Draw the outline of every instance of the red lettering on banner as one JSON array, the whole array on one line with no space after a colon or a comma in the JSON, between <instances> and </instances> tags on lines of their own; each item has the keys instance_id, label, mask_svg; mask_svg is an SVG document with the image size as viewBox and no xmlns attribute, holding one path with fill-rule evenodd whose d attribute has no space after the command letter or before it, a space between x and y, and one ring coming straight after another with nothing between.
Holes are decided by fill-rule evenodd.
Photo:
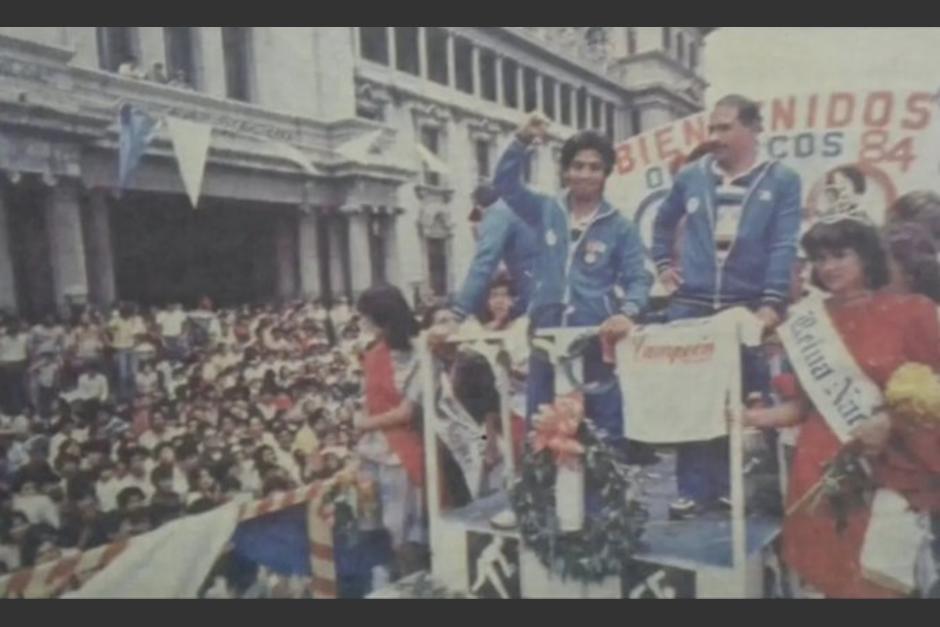
<instances>
[{"instance_id":1,"label":"red lettering on banner","mask_svg":"<svg viewBox=\"0 0 940 627\"><path fill-rule=\"evenodd\" d=\"M645 361L664 361L670 365L680 362L686 364L693 364L705 362L712 358L715 348L713 343L682 346L667 345L643 347L637 347L637 354Z\"/></svg>"},{"instance_id":2,"label":"red lettering on banner","mask_svg":"<svg viewBox=\"0 0 940 627\"><path fill-rule=\"evenodd\" d=\"M658 156L660 160L669 160L681 156L681 152L671 145L674 138L673 136L674 126L669 126L655 131L654 135Z\"/></svg>"},{"instance_id":3,"label":"red lettering on banner","mask_svg":"<svg viewBox=\"0 0 940 627\"><path fill-rule=\"evenodd\" d=\"M888 125L890 121L894 103L892 92L881 91L871 93L866 100L863 117L866 126L883 127ZM880 115L875 115L876 107L880 102L881 108Z\"/></svg>"},{"instance_id":4,"label":"red lettering on banner","mask_svg":"<svg viewBox=\"0 0 940 627\"><path fill-rule=\"evenodd\" d=\"M855 99L854 94L844 92L840 92L832 95L830 99L826 124L826 128L844 128L850 124L854 113L855 105ZM839 117L837 116L839 104L844 104L843 116Z\"/></svg>"},{"instance_id":5,"label":"red lettering on banner","mask_svg":"<svg viewBox=\"0 0 940 627\"><path fill-rule=\"evenodd\" d=\"M929 123L933 106L933 95L921 92L912 94L908 98L906 104L907 112L913 116L904 119L901 123L902 128L909 130L920 130L926 128Z\"/></svg>"},{"instance_id":6,"label":"red lettering on banner","mask_svg":"<svg viewBox=\"0 0 940 627\"><path fill-rule=\"evenodd\" d=\"M616 149L617 159L617 173L623 175L632 172L636 165L632 155L631 146L630 144L622 144Z\"/></svg>"},{"instance_id":7,"label":"red lettering on banner","mask_svg":"<svg viewBox=\"0 0 940 627\"><path fill-rule=\"evenodd\" d=\"M809 129L814 129L816 125L817 112L818 106L818 96L814 94L809 99L806 127Z\"/></svg>"},{"instance_id":8,"label":"red lettering on banner","mask_svg":"<svg viewBox=\"0 0 940 627\"><path fill-rule=\"evenodd\" d=\"M771 115L771 130L775 132L782 131L792 131L796 122L796 97L790 97L785 101L778 99L772 100Z\"/></svg>"},{"instance_id":9,"label":"red lettering on banner","mask_svg":"<svg viewBox=\"0 0 940 627\"><path fill-rule=\"evenodd\" d=\"M693 149L707 140L708 132L705 118L702 114L692 119L683 120L682 127L684 146L689 149Z\"/></svg>"}]
</instances>

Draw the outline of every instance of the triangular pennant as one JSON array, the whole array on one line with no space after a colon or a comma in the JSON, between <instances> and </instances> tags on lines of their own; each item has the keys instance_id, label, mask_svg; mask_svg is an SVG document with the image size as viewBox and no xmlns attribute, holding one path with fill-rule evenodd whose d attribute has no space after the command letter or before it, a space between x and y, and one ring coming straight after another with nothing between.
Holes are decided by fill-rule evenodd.
<instances>
[{"instance_id":1,"label":"triangular pennant","mask_svg":"<svg viewBox=\"0 0 940 627\"><path fill-rule=\"evenodd\" d=\"M119 161L118 184L119 189L125 189L129 182L147 148L156 134L160 121L142 110L125 103L119 108Z\"/></svg>"},{"instance_id":2,"label":"triangular pennant","mask_svg":"<svg viewBox=\"0 0 940 627\"><path fill-rule=\"evenodd\" d=\"M383 134L383 130L379 129L358 137L346 142L337 148L336 152L354 162L360 163L372 160L369 154L375 147L377 143Z\"/></svg>"},{"instance_id":3,"label":"triangular pennant","mask_svg":"<svg viewBox=\"0 0 940 627\"><path fill-rule=\"evenodd\" d=\"M294 163L299 166L308 174L312 176L323 175L313 164L308 156L304 154L301 150L290 144L284 142L269 140L269 144L276 152L280 156Z\"/></svg>"},{"instance_id":4,"label":"triangular pennant","mask_svg":"<svg viewBox=\"0 0 940 627\"><path fill-rule=\"evenodd\" d=\"M182 179L193 208L197 207L201 190L211 136L212 126L172 117L167 117L166 121L168 130L172 140Z\"/></svg>"}]
</instances>

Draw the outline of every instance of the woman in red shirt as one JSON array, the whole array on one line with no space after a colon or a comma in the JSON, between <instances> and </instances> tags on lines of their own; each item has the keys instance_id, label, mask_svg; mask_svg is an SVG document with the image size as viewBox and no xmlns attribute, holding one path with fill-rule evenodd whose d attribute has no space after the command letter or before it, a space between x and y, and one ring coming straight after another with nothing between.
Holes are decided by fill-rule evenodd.
<instances>
[{"instance_id":1,"label":"woman in red shirt","mask_svg":"<svg viewBox=\"0 0 940 627\"><path fill-rule=\"evenodd\" d=\"M864 374L882 390L898 367L910 361L940 368L940 327L935 303L922 295L900 294L882 290L889 280L888 260L875 227L857 219L845 219L814 225L801 241L813 265L813 281L829 294L824 306L845 346ZM860 557L871 514L869 505L850 512L846 528L837 531L833 513L827 505L795 507L820 482L828 465L844 447L798 384L794 380L789 401L775 408L747 410L744 423L761 428L801 425L790 477L783 537L785 562L810 586L828 597L859 598L903 596L898 592L872 582L863 574ZM873 469L873 480L879 488L888 488L902 495L913 509L922 513L940 508L940 430L913 427L884 413L870 417L853 433L854 439L849 445L862 449Z\"/></svg>"}]
</instances>

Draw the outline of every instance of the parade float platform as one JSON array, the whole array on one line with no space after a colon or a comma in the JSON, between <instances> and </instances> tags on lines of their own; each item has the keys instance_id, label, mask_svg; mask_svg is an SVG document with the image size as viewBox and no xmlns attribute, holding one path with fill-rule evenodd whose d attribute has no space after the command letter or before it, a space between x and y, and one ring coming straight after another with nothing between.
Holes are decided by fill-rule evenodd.
<instances>
[{"instance_id":1,"label":"parade float platform","mask_svg":"<svg viewBox=\"0 0 940 627\"><path fill-rule=\"evenodd\" d=\"M495 515L509 508L508 494L501 492L479 500L463 508L441 513L438 538L434 541L433 574L423 573L401 581L373 594L371 598L437 598L443 597L536 598L758 598L772 596L771 588L780 574L773 568L775 544L782 526L778 518L756 513L746 515L746 560L744 569L733 569L731 513L721 511L709 512L689 520L673 521L668 518L668 504L677 498L673 454L663 453L659 464L643 469L644 501L650 515L643 537L646 545L620 577L612 577L602 583L587 585L553 576L522 544L517 530L496 529L490 521ZM489 584L473 589L476 576L474 569L481 544L498 538L512 569L502 569L499 575L507 575L499 591Z\"/></svg>"}]
</instances>

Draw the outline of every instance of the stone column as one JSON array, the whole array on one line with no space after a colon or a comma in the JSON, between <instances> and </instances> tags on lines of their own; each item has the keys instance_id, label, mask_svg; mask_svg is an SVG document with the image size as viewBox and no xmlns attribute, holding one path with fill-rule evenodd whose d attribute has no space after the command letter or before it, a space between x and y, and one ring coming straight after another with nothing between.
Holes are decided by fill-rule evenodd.
<instances>
[{"instance_id":1,"label":"stone column","mask_svg":"<svg viewBox=\"0 0 940 627\"><path fill-rule=\"evenodd\" d=\"M393 208L387 222L387 227L383 235L386 239L385 249L386 275L386 281L391 284L399 286L410 302L409 288L402 283L402 276L400 256L400 248L398 240L398 233L399 213Z\"/></svg>"},{"instance_id":2,"label":"stone column","mask_svg":"<svg viewBox=\"0 0 940 627\"><path fill-rule=\"evenodd\" d=\"M4 188L0 184L0 311L12 313L18 311L18 303L11 245L8 220L7 198Z\"/></svg>"},{"instance_id":3,"label":"stone column","mask_svg":"<svg viewBox=\"0 0 940 627\"><path fill-rule=\"evenodd\" d=\"M476 45L472 45L471 50L471 70L473 81L473 88L472 93L475 97L482 98L482 77L480 55L480 49Z\"/></svg>"},{"instance_id":4,"label":"stone column","mask_svg":"<svg viewBox=\"0 0 940 627\"><path fill-rule=\"evenodd\" d=\"M389 57L389 66L393 69L397 69L397 44L395 27L389 25L386 29Z\"/></svg>"},{"instance_id":5,"label":"stone column","mask_svg":"<svg viewBox=\"0 0 940 627\"><path fill-rule=\"evenodd\" d=\"M349 270L343 250L344 244L348 237L346 216L340 212L336 212L327 222L330 240L329 251L330 264L329 271L330 285L334 302L337 297L346 295L346 280Z\"/></svg>"},{"instance_id":6,"label":"stone column","mask_svg":"<svg viewBox=\"0 0 940 627\"><path fill-rule=\"evenodd\" d=\"M282 73L280 80L292 88L286 92L292 94L291 99L301 104L292 105L293 110L304 117L313 117L318 110L321 118L328 121L356 118L356 101L354 77L356 60L349 39L349 33L346 27L319 27L314 30L311 58L306 61L300 60L300 65L294 65L292 75ZM311 87L306 80L298 80L297 76L306 76L310 67L315 68L317 102L303 104ZM309 29L299 28L291 32L294 41L293 48L307 50L310 37ZM278 63L278 55L270 55L268 63ZM281 48L281 54L290 54L287 49ZM276 107L282 106L272 102Z\"/></svg>"},{"instance_id":7,"label":"stone column","mask_svg":"<svg viewBox=\"0 0 940 627\"><path fill-rule=\"evenodd\" d=\"M162 63L166 69L166 51L163 27L138 27L140 52L140 61L145 71L149 72L153 64L157 62Z\"/></svg>"},{"instance_id":8,"label":"stone column","mask_svg":"<svg viewBox=\"0 0 940 627\"><path fill-rule=\"evenodd\" d=\"M418 45L419 76L424 79L428 78L427 38L427 28L419 25L417 33Z\"/></svg>"},{"instance_id":9,"label":"stone column","mask_svg":"<svg viewBox=\"0 0 940 627\"><path fill-rule=\"evenodd\" d=\"M275 246L277 281L277 296L283 300L293 299L297 294L298 254L297 248L299 242L298 231L298 221L296 216L291 214L278 215L275 225Z\"/></svg>"},{"instance_id":10,"label":"stone column","mask_svg":"<svg viewBox=\"0 0 940 627\"><path fill-rule=\"evenodd\" d=\"M562 106L561 95L561 80L555 79L552 97L554 103L555 119L560 122L561 120L561 110Z\"/></svg>"},{"instance_id":11,"label":"stone column","mask_svg":"<svg viewBox=\"0 0 940 627\"><path fill-rule=\"evenodd\" d=\"M448 85L453 89L456 85L456 70L455 47L455 38L452 32L446 31L446 38L447 69L448 73Z\"/></svg>"},{"instance_id":12,"label":"stone column","mask_svg":"<svg viewBox=\"0 0 940 627\"><path fill-rule=\"evenodd\" d=\"M572 84L568 92L569 98L570 127L576 129L578 125L577 96L577 90Z\"/></svg>"},{"instance_id":13,"label":"stone column","mask_svg":"<svg viewBox=\"0 0 940 627\"><path fill-rule=\"evenodd\" d=\"M350 268L352 287L355 297L372 285L373 280L371 268L371 255L369 233L368 215L361 211L348 213L349 227L349 240L351 268Z\"/></svg>"},{"instance_id":14,"label":"stone column","mask_svg":"<svg viewBox=\"0 0 940 627\"><path fill-rule=\"evenodd\" d=\"M112 305L116 300L114 258L110 222L109 208L105 191L97 188L89 196L89 201L83 211L83 223L90 301L98 306L105 307Z\"/></svg>"},{"instance_id":15,"label":"stone column","mask_svg":"<svg viewBox=\"0 0 940 627\"><path fill-rule=\"evenodd\" d=\"M536 105L537 110L541 112L545 112L543 88L544 90L544 76L540 73L536 71L535 76Z\"/></svg>"},{"instance_id":16,"label":"stone column","mask_svg":"<svg viewBox=\"0 0 940 627\"><path fill-rule=\"evenodd\" d=\"M224 99L227 95L224 55L222 40L221 27L197 27L196 46L198 53L196 57L197 73L196 82L201 91L207 94Z\"/></svg>"},{"instance_id":17,"label":"stone column","mask_svg":"<svg viewBox=\"0 0 940 627\"><path fill-rule=\"evenodd\" d=\"M504 99L503 68L503 58L497 54L494 54L494 64L496 83L496 103L502 106L505 106Z\"/></svg>"},{"instance_id":18,"label":"stone column","mask_svg":"<svg viewBox=\"0 0 940 627\"><path fill-rule=\"evenodd\" d=\"M322 288L320 278L319 249L317 215L311 212L301 214L297 220L297 239L300 286L304 298L311 299L320 297Z\"/></svg>"},{"instance_id":19,"label":"stone column","mask_svg":"<svg viewBox=\"0 0 940 627\"><path fill-rule=\"evenodd\" d=\"M45 214L53 281L53 293L56 304L65 312L68 301L67 296L87 298L89 294L78 187L74 180L59 180L48 196L45 206Z\"/></svg>"},{"instance_id":20,"label":"stone column","mask_svg":"<svg viewBox=\"0 0 940 627\"><path fill-rule=\"evenodd\" d=\"M360 37L360 27L354 27L350 27L352 39L352 46L356 60L357 59L361 58Z\"/></svg>"}]
</instances>

